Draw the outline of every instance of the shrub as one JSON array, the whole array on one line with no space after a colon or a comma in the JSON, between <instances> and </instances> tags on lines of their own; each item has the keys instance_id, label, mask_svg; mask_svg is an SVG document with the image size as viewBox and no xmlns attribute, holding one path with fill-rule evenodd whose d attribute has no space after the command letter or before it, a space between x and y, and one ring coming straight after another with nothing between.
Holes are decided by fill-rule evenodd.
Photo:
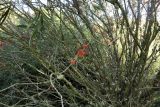
<instances>
[{"instance_id":1,"label":"shrub","mask_svg":"<svg viewBox=\"0 0 160 107\"><path fill-rule=\"evenodd\" d=\"M0 2L7 7L0 9L5 13L1 18L1 39L7 43L6 46L1 49L3 62L6 62L7 67L3 69L4 74L3 81L1 80L4 84L1 88L0 93L3 96L0 99L0 104L6 106L33 106L40 107L44 106L79 107L93 107L127 107L131 106L138 107L142 106L147 107L152 105L154 106L153 102L159 98L154 94L159 92L159 68L152 69L159 56L159 24L157 19L158 1L138 2L140 1L128 1L128 3L123 3L119 0L93 1L92 2L86 1L81 2L77 0L63 2L59 1L48 1L48 5L39 1L35 4L28 0L23 0L21 5L26 4L30 10L29 13L15 5L16 2L10 2L4 1ZM146 13L148 16L141 17L146 6L148 6ZM9 72L9 77L5 71L7 68ZM15 76L9 78L12 73ZM113 13L108 12L113 9ZM17 19L12 19L14 15ZM15 82L10 82L12 78ZM87 48L83 46L87 44ZM8 83L12 84L10 87Z\"/></svg>"}]
</instances>

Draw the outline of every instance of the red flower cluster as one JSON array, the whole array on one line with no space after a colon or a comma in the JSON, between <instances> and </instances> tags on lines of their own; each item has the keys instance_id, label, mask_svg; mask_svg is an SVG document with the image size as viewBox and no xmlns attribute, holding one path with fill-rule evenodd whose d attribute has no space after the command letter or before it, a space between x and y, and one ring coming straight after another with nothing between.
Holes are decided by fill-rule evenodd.
<instances>
[{"instance_id":1,"label":"red flower cluster","mask_svg":"<svg viewBox=\"0 0 160 107\"><path fill-rule=\"evenodd\" d=\"M81 49L77 50L76 54L77 56L82 58L82 57L86 56L87 53L86 52L84 49Z\"/></svg>"},{"instance_id":2,"label":"red flower cluster","mask_svg":"<svg viewBox=\"0 0 160 107\"><path fill-rule=\"evenodd\" d=\"M78 62L74 59L71 59L70 62L70 64L74 65L75 64Z\"/></svg>"},{"instance_id":3,"label":"red flower cluster","mask_svg":"<svg viewBox=\"0 0 160 107\"><path fill-rule=\"evenodd\" d=\"M87 44L83 44L81 48L79 48L76 52L76 56L81 57L81 58L86 56L87 54L88 56L88 51L89 45Z\"/></svg>"},{"instance_id":4,"label":"red flower cluster","mask_svg":"<svg viewBox=\"0 0 160 107\"><path fill-rule=\"evenodd\" d=\"M88 54L88 50L89 52L88 47L89 49L89 44L86 44L86 43L81 46L83 47L81 47L76 51L76 55L74 59L70 60L70 64L76 64L77 62L77 60L75 59L80 58L87 56Z\"/></svg>"}]
</instances>

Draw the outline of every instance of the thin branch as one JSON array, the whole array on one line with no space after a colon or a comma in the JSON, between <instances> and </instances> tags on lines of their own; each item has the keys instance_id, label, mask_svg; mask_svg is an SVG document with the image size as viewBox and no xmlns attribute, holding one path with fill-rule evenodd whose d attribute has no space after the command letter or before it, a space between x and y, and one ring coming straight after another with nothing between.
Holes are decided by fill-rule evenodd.
<instances>
[{"instance_id":1,"label":"thin branch","mask_svg":"<svg viewBox=\"0 0 160 107\"><path fill-rule=\"evenodd\" d=\"M56 87L55 86L52 79L54 74L53 72L50 76L50 81L51 85L55 90L60 97L61 103L61 107L64 107L63 97Z\"/></svg>"}]
</instances>

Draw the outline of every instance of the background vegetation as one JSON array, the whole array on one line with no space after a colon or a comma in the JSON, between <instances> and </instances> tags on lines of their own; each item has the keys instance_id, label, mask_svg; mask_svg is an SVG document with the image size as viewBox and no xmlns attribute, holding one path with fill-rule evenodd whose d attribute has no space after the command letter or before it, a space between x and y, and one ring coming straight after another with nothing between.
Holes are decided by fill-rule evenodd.
<instances>
[{"instance_id":1,"label":"background vegetation","mask_svg":"<svg viewBox=\"0 0 160 107\"><path fill-rule=\"evenodd\" d=\"M158 107L160 104L160 69L159 63L160 47L159 40L160 35L159 10L160 0L49 0L45 3L41 0L23 0L19 1L7 0L1 0L0 3L0 65L0 107L83 107ZM78 50L84 50L80 53Z\"/></svg>"}]
</instances>

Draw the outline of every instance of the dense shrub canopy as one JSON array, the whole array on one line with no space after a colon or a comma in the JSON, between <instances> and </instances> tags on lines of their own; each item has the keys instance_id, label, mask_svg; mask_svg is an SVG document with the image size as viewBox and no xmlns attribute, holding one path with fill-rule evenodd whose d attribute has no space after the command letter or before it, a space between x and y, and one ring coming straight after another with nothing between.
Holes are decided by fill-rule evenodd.
<instances>
[{"instance_id":1,"label":"dense shrub canopy","mask_svg":"<svg viewBox=\"0 0 160 107\"><path fill-rule=\"evenodd\" d=\"M160 84L160 70L159 66L160 44L160 10L160 0L0 0L0 7L0 76L0 105L8 107L8 106L19 107L55 107L133 107L157 107L160 102L160 94L159 90Z\"/></svg>"}]
</instances>

